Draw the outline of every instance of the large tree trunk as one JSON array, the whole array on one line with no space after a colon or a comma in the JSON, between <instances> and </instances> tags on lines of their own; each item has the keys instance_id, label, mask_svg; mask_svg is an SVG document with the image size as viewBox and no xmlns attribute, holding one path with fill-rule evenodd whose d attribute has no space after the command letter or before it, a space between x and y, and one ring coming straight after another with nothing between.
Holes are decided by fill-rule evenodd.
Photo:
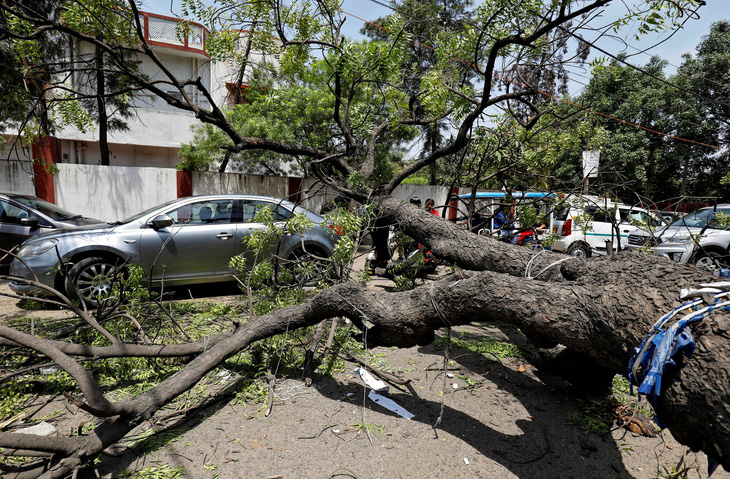
<instances>
[{"instance_id":1,"label":"large tree trunk","mask_svg":"<svg viewBox=\"0 0 730 479\"><path fill-rule=\"evenodd\" d=\"M625 252L615 256L584 261L549 252L536 253L526 248L515 247L467 232L394 198L382 198L379 204L387 219L403 228L415 239L428 246L434 254L472 271L489 270L481 273L471 272L402 294L407 297L365 300L361 295L374 295L368 292L358 292L359 300L349 299L377 325L368 332L368 339L376 343L405 347L430 342L434 329L449 324L462 324L472 321L497 320L518 325L525 334L539 343L553 341L594 360L597 365L619 374L626 374L629 360L657 319L680 304L680 289L694 287L703 282L717 281L717 277L689 265L679 265L664 258L644 253ZM693 330L697 348L692 358L678 361L681 367L667 373L664 382L665 391L658 405L663 420L679 441L718 460L726 469L730 467L730 318L727 313L718 311ZM391 311L367 310L364 304L391 304ZM533 279L525 278L530 265Z\"/></svg>"},{"instance_id":2,"label":"large tree trunk","mask_svg":"<svg viewBox=\"0 0 730 479\"><path fill-rule=\"evenodd\" d=\"M108 142L108 117L106 109L106 93L104 63L104 53L98 46L95 48L96 78L96 96L98 116L99 128L100 164L106 166L110 166L110 154Z\"/></svg>"},{"instance_id":3,"label":"large tree trunk","mask_svg":"<svg viewBox=\"0 0 730 479\"><path fill-rule=\"evenodd\" d=\"M316 324L328 318L347 317L365 332L363 336L372 345L407 347L432 342L435 330L446 326L496 320L516 325L529 337L541 343L560 343L610 374L627 372L628 361L657 318L680 304L680 290L714 278L709 273L647 254L627 253L587 261L547 252L537 255L530 249L508 245L458 229L452 224L410 204L389 197L378 200L384 219L396 222L435 253L465 268L434 282L406 292L382 292L354 282L338 285L322 292L304 304L279 310L241 325L229 335L222 335L204 349L186 349L186 354L198 354L184 369L135 399L117 402L107 401L81 368L69 363L66 355L108 357L124 347L70 349L68 343L41 341L0 327L0 335L10 341L30 347L53 358L82 385L86 410L111 420L88 437L38 438L15 434L0 434L0 447L61 453L50 477L57 477L122 438L135 426L192 386L216 366L255 341L282 332ZM717 312L693 331L698 347L693 357L681 361L672 381L665 376L665 388L658 406L666 425L679 441L720 461L725 468L730 468L730 399L727 380L730 370L730 318L726 312ZM150 346L147 354L160 354L159 346Z\"/></svg>"}]
</instances>

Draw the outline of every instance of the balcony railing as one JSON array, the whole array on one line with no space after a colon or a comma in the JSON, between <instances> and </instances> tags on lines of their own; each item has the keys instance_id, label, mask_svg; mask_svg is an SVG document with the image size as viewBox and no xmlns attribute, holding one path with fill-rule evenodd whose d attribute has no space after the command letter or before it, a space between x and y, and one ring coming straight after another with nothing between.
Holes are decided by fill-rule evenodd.
<instances>
[{"instance_id":1,"label":"balcony railing","mask_svg":"<svg viewBox=\"0 0 730 479\"><path fill-rule=\"evenodd\" d=\"M179 19L162 15L146 12L139 12L143 19L144 33L145 39L150 45L163 47L208 56L205 50L205 44L207 35L207 31L202 25L190 22L183 30L183 22Z\"/></svg>"}]
</instances>

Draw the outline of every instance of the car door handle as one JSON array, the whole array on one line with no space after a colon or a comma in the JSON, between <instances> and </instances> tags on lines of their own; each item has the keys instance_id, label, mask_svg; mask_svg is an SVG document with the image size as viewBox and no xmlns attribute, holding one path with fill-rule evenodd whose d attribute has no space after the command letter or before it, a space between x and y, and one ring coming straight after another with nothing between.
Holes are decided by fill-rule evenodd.
<instances>
[{"instance_id":1,"label":"car door handle","mask_svg":"<svg viewBox=\"0 0 730 479\"><path fill-rule=\"evenodd\" d=\"M223 240L226 240L234 236L233 235L233 234L223 232L219 234L216 237Z\"/></svg>"}]
</instances>

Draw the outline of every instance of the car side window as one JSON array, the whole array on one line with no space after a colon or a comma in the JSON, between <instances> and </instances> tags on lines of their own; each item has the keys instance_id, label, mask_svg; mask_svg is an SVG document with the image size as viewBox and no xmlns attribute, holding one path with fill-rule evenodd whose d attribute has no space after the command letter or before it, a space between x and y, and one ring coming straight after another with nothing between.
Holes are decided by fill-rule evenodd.
<instances>
[{"instance_id":1,"label":"car side window","mask_svg":"<svg viewBox=\"0 0 730 479\"><path fill-rule=\"evenodd\" d=\"M233 207L233 200L208 200L184 205L167 213L174 221L178 225L226 224L231 222Z\"/></svg>"},{"instance_id":2,"label":"car side window","mask_svg":"<svg viewBox=\"0 0 730 479\"><path fill-rule=\"evenodd\" d=\"M29 216L29 212L26 210L10 203L2 200L0 200L0 222L16 224L20 224L21 219L25 218Z\"/></svg>"},{"instance_id":3,"label":"car side window","mask_svg":"<svg viewBox=\"0 0 730 479\"><path fill-rule=\"evenodd\" d=\"M259 212L265 208L273 210L273 217L274 221L280 221L288 219L292 214L290 211L282 206L275 203L265 201L249 200L245 200L242 205L243 223L252 223Z\"/></svg>"},{"instance_id":4,"label":"car side window","mask_svg":"<svg viewBox=\"0 0 730 479\"><path fill-rule=\"evenodd\" d=\"M594 222L601 222L612 223L611 218L611 212L604 209L593 206L589 206L585 208L585 212L589 214Z\"/></svg>"},{"instance_id":5,"label":"car side window","mask_svg":"<svg viewBox=\"0 0 730 479\"><path fill-rule=\"evenodd\" d=\"M619 213L621 214L621 223L628 223L634 225L644 225L655 226L656 221L647 213L643 211L635 210L623 210Z\"/></svg>"}]
</instances>

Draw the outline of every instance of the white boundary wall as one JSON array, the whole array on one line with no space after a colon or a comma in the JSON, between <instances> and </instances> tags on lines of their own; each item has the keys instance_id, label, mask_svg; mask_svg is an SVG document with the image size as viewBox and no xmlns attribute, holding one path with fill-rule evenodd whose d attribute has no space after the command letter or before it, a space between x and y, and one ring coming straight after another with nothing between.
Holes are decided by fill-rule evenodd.
<instances>
[{"instance_id":1,"label":"white boundary wall","mask_svg":"<svg viewBox=\"0 0 730 479\"><path fill-rule=\"evenodd\" d=\"M449 187L428 185L400 184L393 192L392 196L407 201L414 196L420 198L422 206L425 206L425 204L428 199L433 199L437 210L441 215L442 211L442 207L447 204L449 189Z\"/></svg>"},{"instance_id":2,"label":"white boundary wall","mask_svg":"<svg viewBox=\"0 0 730 479\"><path fill-rule=\"evenodd\" d=\"M54 177L54 191L56 203L69 211L111 222L121 220L158 204L177 198L177 170L168 168L109 166L57 163L58 172ZM286 198L289 194L289 178L212 172L192 172L193 195L216 194L251 194ZM10 191L34 195L35 187L33 182L31 162L22 160L4 161L0 158L0 191ZM336 191L321 184L317 179L301 179L301 204L317 213L325 203L337 196ZM392 195L405 201L414 196L418 196L424 205L427 198L433 198L437 207L445 205L448 195L448 187L424 185L400 185Z\"/></svg>"},{"instance_id":3,"label":"white boundary wall","mask_svg":"<svg viewBox=\"0 0 730 479\"><path fill-rule=\"evenodd\" d=\"M33 167L31 161L22 159L18 160L14 159L8 160L0 160L0 191L20 193L24 194L35 195L35 188L33 180Z\"/></svg>"},{"instance_id":4,"label":"white boundary wall","mask_svg":"<svg viewBox=\"0 0 730 479\"><path fill-rule=\"evenodd\" d=\"M60 163L56 165L59 170L54 179L54 184L56 203L67 210L109 222L121 220L146 209L177 197L177 170L166 168L123 167L112 166L78 165Z\"/></svg>"},{"instance_id":5,"label":"white boundary wall","mask_svg":"<svg viewBox=\"0 0 730 479\"><path fill-rule=\"evenodd\" d=\"M229 173L205 172L192 172L193 195L218 194L244 194L270 196L281 198L288 196L288 177L277 177L254 175L245 175Z\"/></svg>"}]
</instances>

